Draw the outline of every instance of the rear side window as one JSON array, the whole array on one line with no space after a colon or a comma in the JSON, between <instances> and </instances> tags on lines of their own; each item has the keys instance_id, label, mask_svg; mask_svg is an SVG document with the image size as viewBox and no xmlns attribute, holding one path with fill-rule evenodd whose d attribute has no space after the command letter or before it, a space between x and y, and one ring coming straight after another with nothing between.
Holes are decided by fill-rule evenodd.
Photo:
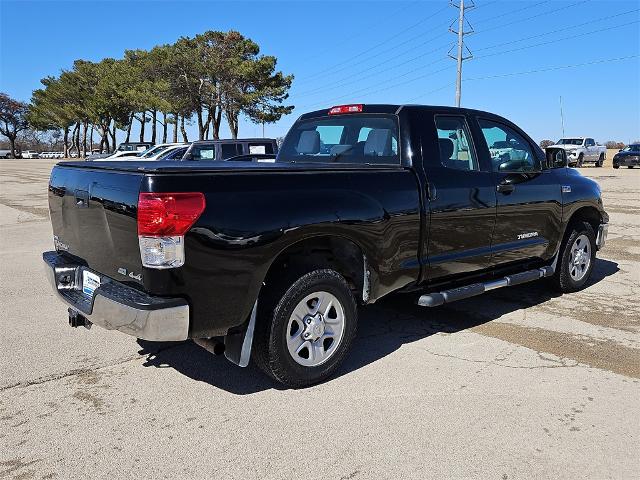
<instances>
[{"instance_id":1,"label":"rear side window","mask_svg":"<svg viewBox=\"0 0 640 480\"><path fill-rule=\"evenodd\" d=\"M471 141L471 136L465 118L460 116L436 116L436 124L441 165L451 169L473 171L479 170L478 162Z\"/></svg>"},{"instance_id":2,"label":"rear side window","mask_svg":"<svg viewBox=\"0 0 640 480\"><path fill-rule=\"evenodd\" d=\"M479 123L487 144L491 158L493 171L508 172L525 172L537 170L536 158L528 141L521 135L509 126L489 120L479 119Z\"/></svg>"},{"instance_id":3,"label":"rear side window","mask_svg":"<svg viewBox=\"0 0 640 480\"><path fill-rule=\"evenodd\" d=\"M273 144L266 142L264 143L249 143L249 155L266 154L274 154L273 148Z\"/></svg>"},{"instance_id":4,"label":"rear side window","mask_svg":"<svg viewBox=\"0 0 640 480\"><path fill-rule=\"evenodd\" d=\"M242 145L233 143L220 143L221 153L221 159L224 160L238 155L242 155Z\"/></svg>"},{"instance_id":5,"label":"rear side window","mask_svg":"<svg viewBox=\"0 0 640 480\"><path fill-rule=\"evenodd\" d=\"M278 155L278 162L352 163L361 164L399 164L398 131L397 116L381 114L346 114L300 121L293 126L286 138Z\"/></svg>"}]
</instances>

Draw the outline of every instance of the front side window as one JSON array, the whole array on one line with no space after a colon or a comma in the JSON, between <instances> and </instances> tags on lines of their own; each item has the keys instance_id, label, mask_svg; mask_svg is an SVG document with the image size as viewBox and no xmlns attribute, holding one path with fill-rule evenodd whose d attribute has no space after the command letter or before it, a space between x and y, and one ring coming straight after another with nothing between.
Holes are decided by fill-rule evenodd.
<instances>
[{"instance_id":1,"label":"front side window","mask_svg":"<svg viewBox=\"0 0 640 480\"><path fill-rule=\"evenodd\" d=\"M446 167L451 169L472 171L480 169L471 142L471 136L465 118L457 116L436 116L436 123L440 160L441 164Z\"/></svg>"},{"instance_id":2,"label":"front side window","mask_svg":"<svg viewBox=\"0 0 640 480\"><path fill-rule=\"evenodd\" d=\"M536 158L528 141L520 134L510 127L493 121L481 119L479 121L481 129L487 144L491 158L493 171L508 172L525 172L537 170L536 163Z\"/></svg>"},{"instance_id":3,"label":"front side window","mask_svg":"<svg viewBox=\"0 0 640 480\"><path fill-rule=\"evenodd\" d=\"M400 163L399 155L397 118L393 115L377 114L346 114L305 120L295 123L286 138L277 156L277 162L351 163L362 164L389 164L396 165Z\"/></svg>"}]
</instances>

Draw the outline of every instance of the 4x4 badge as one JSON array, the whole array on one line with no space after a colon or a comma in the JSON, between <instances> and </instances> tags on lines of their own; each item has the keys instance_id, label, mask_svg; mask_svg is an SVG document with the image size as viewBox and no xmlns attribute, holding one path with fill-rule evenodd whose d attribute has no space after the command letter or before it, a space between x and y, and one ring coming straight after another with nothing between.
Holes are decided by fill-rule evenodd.
<instances>
[{"instance_id":1,"label":"4x4 badge","mask_svg":"<svg viewBox=\"0 0 640 480\"><path fill-rule=\"evenodd\" d=\"M566 185L562 185L561 189L562 193L571 193L572 189L571 190L571 186Z\"/></svg>"}]
</instances>

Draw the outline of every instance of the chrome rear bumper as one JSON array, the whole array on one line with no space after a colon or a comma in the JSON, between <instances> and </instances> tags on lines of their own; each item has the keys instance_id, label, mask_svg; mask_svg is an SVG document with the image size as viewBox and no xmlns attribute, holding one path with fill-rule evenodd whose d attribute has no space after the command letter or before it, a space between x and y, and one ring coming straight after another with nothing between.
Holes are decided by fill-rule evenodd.
<instances>
[{"instance_id":1,"label":"chrome rear bumper","mask_svg":"<svg viewBox=\"0 0 640 480\"><path fill-rule=\"evenodd\" d=\"M43 252L46 274L53 289L61 300L93 324L112 330L116 330L142 339L156 341L180 341L188 338L189 324L189 306L184 299L155 297L146 294L100 274L101 284L90 297L82 292L82 272L87 268L71 262L66 258L56 252Z\"/></svg>"}]
</instances>

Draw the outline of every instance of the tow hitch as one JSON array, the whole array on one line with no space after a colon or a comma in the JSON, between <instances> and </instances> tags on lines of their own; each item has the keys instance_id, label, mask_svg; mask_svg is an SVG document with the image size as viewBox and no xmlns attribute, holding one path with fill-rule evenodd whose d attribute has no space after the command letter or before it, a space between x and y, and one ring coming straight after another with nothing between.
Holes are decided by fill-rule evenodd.
<instances>
[{"instance_id":1,"label":"tow hitch","mask_svg":"<svg viewBox=\"0 0 640 480\"><path fill-rule=\"evenodd\" d=\"M74 328L83 327L90 329L92 324L88 319L81 314L71 308L68 308L69 321L69 325Z\"/></svg>"}]
</instances>

